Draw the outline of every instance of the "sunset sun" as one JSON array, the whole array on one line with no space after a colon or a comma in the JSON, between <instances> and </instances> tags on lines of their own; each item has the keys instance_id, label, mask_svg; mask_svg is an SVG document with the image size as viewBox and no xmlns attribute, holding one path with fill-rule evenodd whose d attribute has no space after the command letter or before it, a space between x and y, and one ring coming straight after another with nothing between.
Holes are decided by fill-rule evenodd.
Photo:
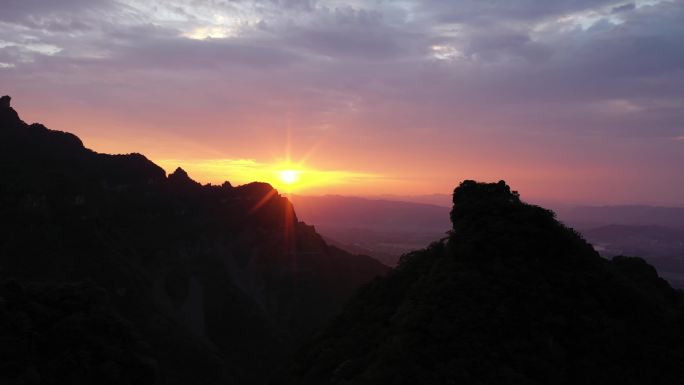
<instances>
[{"instance_id":1,"label":"sunset sun","mask_svg":"<svg viewBox=\"0 0 684 385\"><path fill-rule=\"evenodd\" d=\"M282 182L289 185L296 183L299 179L301 171L291 170L283 170L278 172L279 176L279 177Z\"/></svg>"}]
</instances>

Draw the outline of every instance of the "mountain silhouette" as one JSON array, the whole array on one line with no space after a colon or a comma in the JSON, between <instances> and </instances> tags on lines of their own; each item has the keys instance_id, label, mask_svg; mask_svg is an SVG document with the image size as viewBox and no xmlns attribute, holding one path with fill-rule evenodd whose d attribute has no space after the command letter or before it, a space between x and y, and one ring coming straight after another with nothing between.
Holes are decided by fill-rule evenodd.
<instances>
[{"instance_id":1,"label":"mountain silhouette","mask_svg":"<svg viewBox=\"0 0 684 385\"><path fill-rule=\"evenodd\" d=\"M425 249L406 254L396 269L368 285L357 294L327 329L299 351L290 367L274 384L377 384L675 384L684 379L684 310L681 292L674 291L643 259L619 256L609 260L603 258L573 230L558 222L551 211L522 202L518 194L503 181L492 183L465 181L453 192L452 229L448 236Z\"/></svg>"},{"instance_id":2,"label":"mountain silhouette","mask_svg":"<svg viewBox=\"0 0 684 385\"><path fill-rule=\"evenodd\" d=\"M140 154L111 155L92 152L74 135L23 122L11 106L9 97L0 98L0 317L0 383L7 384L257 384L264 383L297 345L324 325L339 309L356 288L387 271L387 267L369 257L352 255L325 243L312 227L298 220L291 203L265 182L233 187L229 182L219 186L196 183L180 168L167 176L164 170Z\"/></svg>"}]
</instances>

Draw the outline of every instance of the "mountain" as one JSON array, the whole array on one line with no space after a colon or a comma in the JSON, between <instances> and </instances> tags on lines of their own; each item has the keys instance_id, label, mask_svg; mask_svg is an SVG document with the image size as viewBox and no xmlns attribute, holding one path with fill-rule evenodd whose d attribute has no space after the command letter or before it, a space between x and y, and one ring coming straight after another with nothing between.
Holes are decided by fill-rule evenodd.
<instances>
[{"instance_id":1,"label":"mountain","mask_svg":"<svg viewBox=\"0 0 684 385\"><path fill-rule=\"evenodd\" d=\"M180 168L169 175L141 154L109 155L91 151L74 135L23 122L10 104L10 97L0 98L0 342L0 384L49 384L262 384L297 345L319 329L337 311L357 287L386 272L387 267L369 257L352 255L326 243L314 228L298 220L292 204L266 183L254 183L235 187L228 183L218 186L197 184Z\"/></svg>"},{"instance_id":2,"label":"mountain","mask_svg":"<svg viewBox=\"0 0 684 385\"><path fill-rule=\"evenodd\" d=\"M656 268L661 276L665 278L675 287L684 289L684 230L660 226L614 225L608 225L582 230L582 233L603 256L610 257L618 255L637 255L644 258Z\"/></svg>"},{"instance_id":3,"label":"mountain","mask_svg":"<svg viewBox=\"0 0 684 385\"><path fill-rule=\"evenodd\" d=\"M448 214L450 208L413 202L400 202L392 200L334 196L298 196L291 197L298 208L298 215L308 223L315 225L318 231L341 248L350 252L367 254L390 266L395 266L403 254L427 246L434 240L442 237L449 227ZM605 256L610 257L617 255L638 255L652 264L678 288L684 288L684 209L675 207L631 206L573 206L556 204L558 218L564 223L574 227ZM389 196L385 199L399 199L399 196Z\"/></svg>"},{"instance_id":4,"label":"mountain","mask_svg":"<svg viewBox=\"0 0 684 385\"><path fill-rule=\"evenodd\" d=\"M431 231L444 232L450 228L448 220L443 213L448 212L447 208L435 205L418 203L333 195L317 196L301 196L295 195L290 198L297 207L300 215L313 223L324 225L333 224L342 227L353 227L371 229L381 228L397 231Z\"/></svg>"},{"instance_id":5,"label":"mountain","mask_svg":"<svg viewBox=\"0 0 684 385\"><path fill-rule=\"evenodd\" d=\"M465 181L454 192L450 236L423 249L404 255L397 269L365 286L347 305L327 329L299 351L290 367L274 384L586 384L674 384L684 379L684 297L656 274L655 269L639 258L619 256L609 260L603 258L576 232L557 221L551 211L521 201L518 194L504 182L484 183Z\"/></svg>"},{"instance_id":6,"label":"mountain","mask_svg":"<svg viewBox=\"0 0 684 385\"><path fill-rule=\"evenodd\" d=\"M371 199L393 201L409 202L416 203L433 205L450 208L451 206L451 196L448 194L444 194L434 193L436 194L412 195L406 195L386 194L375 196L367 197Z\"/></svg>"}]
</instances>

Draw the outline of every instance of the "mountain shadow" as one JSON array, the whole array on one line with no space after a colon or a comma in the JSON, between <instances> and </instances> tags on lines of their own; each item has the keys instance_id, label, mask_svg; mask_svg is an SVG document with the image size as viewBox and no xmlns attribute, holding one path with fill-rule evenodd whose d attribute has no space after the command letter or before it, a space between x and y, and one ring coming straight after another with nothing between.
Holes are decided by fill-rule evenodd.
<instances>
[{"instance_id":1,"label":"mountain shadow","mask_svg":"<svg viewBox=\"0 0 684 385\"><path fill-rule=\"evenodd\" d=\"M387 267L369 257L353 255L326 244L313 228L298 220L291 203L265 182L235 187L228 183L218 186L197 184L180 168L170 175L140 154L110 155L92 152L74 135L23 122L10 104L10 97L0 99L0 358L0 384L262 384L297 346L333 316L357 287L386 272Z\"/></svg>"},{"instance_id":2,"label":"mountain shadow","mask_svg":"<svg viewBox=\"0 0 684 385\"><path fill-rule=\"evenodd\" d=\"M657 275L655 269L639 258L627 257L603 258L573 230L558 222L551 211L524 203L505 182L487 183L465 181L454 191L451 218L453 227L448 237L403 257L398 267L386 276L375 280L359 292L325 331L299 351L292 365L274 384L376 384L675 384L684 379L684 311L682 295Z\"/></svg>"}]
</instances>

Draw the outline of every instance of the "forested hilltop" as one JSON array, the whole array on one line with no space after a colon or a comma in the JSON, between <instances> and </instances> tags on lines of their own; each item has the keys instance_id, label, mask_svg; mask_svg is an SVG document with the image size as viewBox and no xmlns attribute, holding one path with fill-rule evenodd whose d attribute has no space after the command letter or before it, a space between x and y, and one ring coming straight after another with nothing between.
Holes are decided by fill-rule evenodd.
<instances>
[{"instance_id":1,"label":"forested hilltop","mask_svg":"<svg viewBox=\"0 0 684 385\"><path fill-rule=\"evenodd\" d=\"M300 351L291 367L275 384L375 384L675 384L684 378L684 312L682 295L657 275L654 268L637 257L603 258L573 230L558 222L551 211L522 202L504 181L489 183L466 181L454 190L451 217L453 228L448 236L425 249L407 254L390 274L365 287L325 331Z\"/></svg>"}]
</instances>

